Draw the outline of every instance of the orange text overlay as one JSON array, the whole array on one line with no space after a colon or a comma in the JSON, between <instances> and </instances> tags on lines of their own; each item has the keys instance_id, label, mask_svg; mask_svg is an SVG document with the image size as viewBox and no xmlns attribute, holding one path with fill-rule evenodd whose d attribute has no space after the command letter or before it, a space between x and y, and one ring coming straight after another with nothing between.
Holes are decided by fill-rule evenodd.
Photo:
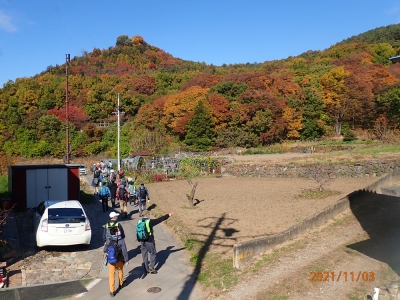
<instances>
[{"instance_id":1,"label":"orange text overlay","mask_svg":"<svg viewBox=\"0 0 400 300\"><path fill-rule=\"evenodd\" d=\"M374 272L370 271L370 272L365 271L351 272L344 271L340 271L338 272L310 272L311 277L310 280L312 282L337 282L341 281L362 282L374 282L375 280L375 276Z\"/></svg>"}]
</instances>

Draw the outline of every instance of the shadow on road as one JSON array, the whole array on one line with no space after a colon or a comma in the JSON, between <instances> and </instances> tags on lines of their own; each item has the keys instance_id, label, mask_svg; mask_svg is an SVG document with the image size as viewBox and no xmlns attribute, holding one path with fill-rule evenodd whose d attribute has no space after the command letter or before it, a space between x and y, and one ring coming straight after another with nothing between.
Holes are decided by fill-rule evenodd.
<instances>
[{"instance_id":1,"label":"shadow on road","mask_svg":"<svg viewBox=\"0 0 400 300\"><path fill-rule=\"evenodd\" d=\"M185 249L186 248L182 248L171 250L174 246L168 246L167 248L158 252L157 253L157 263L158 261L156 268L158 270L162 268L162 267L165 263L171 253L177 252Z\"/></svg>"},{"instance_id":2,"label":"shadow on road","mask_svg":"<svg viewBox=\"0 0 400 300\"><path fill-rule=\"evenodd\" d=\"M369 235L369 239L352 244L346 246L349 248L355 250L379 261L386 263L400 276L400 261L398 257L400 252L400 198L392 196L384 195L366 191L359 191L349 196L350 204L350 208L362 227Z\"/></svg>"},{"instance_id":3,"label":"shadow on road","mask_svg":"<svg viewBox=\"0 0 400 300\"><path fill-rule=\"evenodd\" d=\"M130 260L139 255L141 255L140 244L137 244L139 245L135 248L130 249L128 252L128 256L129 260Z\"/></svg>"},{"instance_id":4,"label":"shadow on road","mask_svg":"<svg viewBox=\"0 0 400 300\"><path fill-rule=\"evenodd\" d=\"M126 280L127 286L135 280L140 279L144 279L147 275L142 266L138 266L136 267L130 271L129 271L128 275L125 280Z\"/></svg>"}]
</instances>

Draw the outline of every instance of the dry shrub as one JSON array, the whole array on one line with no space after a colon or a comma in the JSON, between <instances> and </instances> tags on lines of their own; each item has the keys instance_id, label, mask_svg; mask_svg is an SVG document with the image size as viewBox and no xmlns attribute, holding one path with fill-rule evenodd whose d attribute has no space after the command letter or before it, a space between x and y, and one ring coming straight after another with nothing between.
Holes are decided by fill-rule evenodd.
<instances>
[{"instance_id":1,"label":"dry shrub","mask_svg":"<svg viewBox=\"0 0 400 300\"><path fill-rule=\"evenodd\" d=\"M400 142L400 131L398 130L389 130L381 137L381 141L385 143L392 144L399 144Z\"/></svg>"},{"instance_id":2,"label":"dry shrub","mask_svg":"<svg viewBox=\"0 0 400 300\"><path fill-rule=\"evenodd\" d=\"M399 143L400 139L400 132L397 128L397 125L392 125L386 116L382 114L377 119L374 124L373 130L372 131L377 138L384 143L395 144Z\"/></svg>"},{"instance_id":3,"label":"dry shrub","mask_svg":"<svg viewBox=\"0 0 400 300\"><path fill-rule=\"evenodd\" d=\"M372 141L375 137L375 136L371 130L356 130L354 131L356 135L358 140L363 141Z\"/></svg>"},{"instance_id":4,"label":"dry shrub","mask_svg":"<svg viewBox=\"0 0 400 300\"><path fill-rule=\"evenodd\" d=\"M7 175L8 171L8 167L15 164L16 162L16 158L6 154L7 153L0 153L0 175Z\"/></svg>"}]
</instances>

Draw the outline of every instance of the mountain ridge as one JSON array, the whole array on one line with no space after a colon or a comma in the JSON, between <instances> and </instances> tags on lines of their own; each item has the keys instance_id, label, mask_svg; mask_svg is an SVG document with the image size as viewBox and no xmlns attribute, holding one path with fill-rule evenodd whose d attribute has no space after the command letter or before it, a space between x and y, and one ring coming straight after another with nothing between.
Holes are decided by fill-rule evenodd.
<instances>
[{"instance_id":1,"label":"mountain ridge","mask_svg":"<svg viewBox=\"0 0 400 300\"><path fill-rule=\"evenodd\" d=\"M180 148L201 151L224 147L254 147L298 139L305 140L350 133L354 131L371 131L384 126L386 131L396 129L399 122L399 92L400 69L397 64L392 65L388 58L399 53L396 41L400 30L398 25L381 27L347 39L321 51L308 51L297 56L260 63L233 64L217 66L180 59L148 43L140 36L129 37L124 35L118 37L114 46L102 50L95 48L79 57L74 57L69 64L69 95L72 155L77 156L95 155L103 152L115 156L116 128L97 128L95 122L115 119L118 93L125 113L121 141L123 156L132 151L148 149L156 153L162 150L167 152ZM0 152L25 157L62 156L65 148L65 64L60 66L49 66L45 71L30 78L22 78L6 83L0 91L0 125L4 136L0 141ZM209 122L193 124L187 126L196 113L196 107L201 101L204 105L201 112ZM198 138L186 139L188 131L201 128ZM206 143L201 135L214 130L218 133L208 136ZM370 43L364 40L380 41Z\"/></svg>"}]
</instances>

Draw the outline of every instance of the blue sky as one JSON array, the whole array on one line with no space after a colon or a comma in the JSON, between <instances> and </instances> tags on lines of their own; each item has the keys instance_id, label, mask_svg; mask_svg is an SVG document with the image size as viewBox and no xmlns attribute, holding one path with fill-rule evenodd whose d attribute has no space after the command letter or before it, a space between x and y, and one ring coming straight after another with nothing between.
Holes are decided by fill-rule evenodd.
<instances>
[{"instance_id":1,"label":"blue sky","mask_svg":"<svg viewBox=\"0 0 400 300\"><path fill-rule=\"evenodd\" d=\"M147 43L160 48L178 58L216 65L251 62L261 62L295 56L308 50L323 50L344 39L378 27L400 23L400 1L346 0L327 1L323 0L282 0L278 1L262 0L212 0L193 1L189 0L120 0L116 1L90 0L0 0L0 88L6 81L24 77L30 77L45 70L49 65L65 64L65 54L69 53L73 57L82 55L83 51L91 52L94 47L104 49L114 45L118 36L125 35L132 37L139 34Z\"/></svg>"}]
</instances>

